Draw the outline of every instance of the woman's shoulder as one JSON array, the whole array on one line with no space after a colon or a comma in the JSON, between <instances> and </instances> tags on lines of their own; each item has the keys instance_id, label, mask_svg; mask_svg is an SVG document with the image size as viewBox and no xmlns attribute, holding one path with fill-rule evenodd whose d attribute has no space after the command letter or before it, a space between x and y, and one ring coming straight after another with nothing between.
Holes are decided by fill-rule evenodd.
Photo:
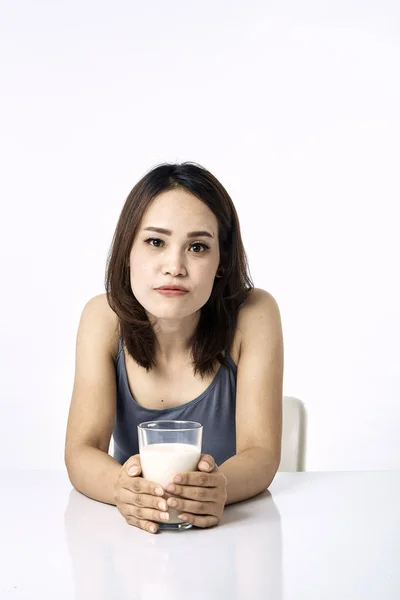
<instances>
[{"instance_id":1,"label":"woman's shoulder","mask_svg":"<svg viewBox=\"0 0 400 600\"><path fill-rule=\"evenodd\" d=\"M241 346L246 336L251 336L257 324L257 319L266 319L273 320L280 319L280 313L277 301L271 293L261 288L253 288L249 295L238 311L237 326L237 330L240 337Z\"/></svg>"},{"instance_id":2,"label":"woman's shoulder","mask_svg":"<svg viewBox=\"0 0 400 600\"><path fill-rule=\"evenodd\" d=\"M250 319L254 314L266 309L274 307L277 307L277 302L273 295L269 292L263 289L259 288L253 288L249 294L245 301L241 306L238 312L238 320L240 317L241 320Z\"/></svg>"},{"instance_id":3,"label":"woman's shoulder","mask_svg":"<svg viewBox=\"0 0 400 600\"><path fill-rule=\"evenodd\" d=\"M87 303L85 307L85 311L90 311L96 315L96 319L104 332L104 343L106 343L113 358L115 360L118 353L119 327L119 321L117 315L111 308L108 302L106 293L102 293L91 298Z\"/></svg>"}]
</instances>

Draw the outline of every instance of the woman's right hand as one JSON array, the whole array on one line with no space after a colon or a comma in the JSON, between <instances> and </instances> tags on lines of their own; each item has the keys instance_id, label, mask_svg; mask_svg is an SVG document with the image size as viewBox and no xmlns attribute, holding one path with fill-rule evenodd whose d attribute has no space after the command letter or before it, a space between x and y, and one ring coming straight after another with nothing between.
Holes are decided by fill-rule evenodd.
<instances>
[{"instance_id":1,"label":"woman's right hand","mask_svg":"<svg viewBox=\"0 0 400 600\"><path fill-rule=\"evenodd\" d=\"M138 454L129 458L121 468L119 475L114 485L116 506L129 525L132 525L153 533L158 532L158 525L156 521L167 521L168 510L168 506L165 498L163 498L165 491L159 484L148 481L140 476L141 470L140 455ZM132 471L136 468L136 472Z\"/></svg>"}]
</instances>

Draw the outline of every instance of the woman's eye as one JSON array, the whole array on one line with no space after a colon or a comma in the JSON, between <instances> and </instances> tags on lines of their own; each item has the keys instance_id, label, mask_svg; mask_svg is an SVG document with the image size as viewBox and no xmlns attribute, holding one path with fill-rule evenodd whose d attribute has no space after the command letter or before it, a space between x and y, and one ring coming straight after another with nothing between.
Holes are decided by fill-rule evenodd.
<instances>
[{"instance_id":1,"label":"woman's eye","mask_svg":"<svg viewBox=\"0 0 400 600\"><path fill-rule=\"evenodd\" d=\"M157 238L150 238L145 241L147 243L148 243L154 247L161 247L158 244L154 245L150 242L158 242L163 243L162 240L161 240Z\"/></svg>"},{"instance_id":2,"label":"woman's eye","mask_svg":"<svg viewBox=\"0 0 400 600\"><path fill-rule=\"evenodd\" d=\"M199 251L194 252L196 253L200 253L204 252L204 251L209 249L209 248L206 244L200 243L195 243L190 247L199 247L203 249Z\"/></svg>"},{"instance_id":3,"label":"woman's eye","mask_svg":"<svg viewBox=\"0 0 400 600\"><path fill-rule=\"evenodd\" d=\"M144 241L153 247L158 248L164 243L164 242L158 238L148 238L148 239ZM195 250L194 253L201 253L209 249L209 248L206 244L200 243L193 243L190 248L200 248L200 250Z\"/></svg>"}]
</instances>

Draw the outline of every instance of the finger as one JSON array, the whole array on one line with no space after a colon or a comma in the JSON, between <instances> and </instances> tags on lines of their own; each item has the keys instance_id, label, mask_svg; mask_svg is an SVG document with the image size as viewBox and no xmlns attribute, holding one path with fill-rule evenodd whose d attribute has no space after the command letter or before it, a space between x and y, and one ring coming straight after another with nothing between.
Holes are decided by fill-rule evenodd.
<instances>
[{"instance_id":1,"label":"finger","mask_svg":"<svg viewBox=\"0 0 400 600\"><path fill-rule=\"evenodd\" d=\"M203 501L216 501L218 496L218 489L215 487L207 487L185 486L174 484L169 484L166 489L167 491L175 496L179 496L188 499Z\"/></svg>"},{"instance_id":2,"label":"finger","mask_svg":"<svg viewBox=\"0 0 400 600\"><path fill-rule=\"evenodd\" d=\"M139 493L133 493L130 497L130 503L138 507L151 508L159 510L166 512L168 509L168 507L166 499L151 495Z\"/></svg>"},{"instance_id":3,"label":"finger","mask_svg":"<svg viewBox=\"0 0 400 600\"><path fill-rule=\"evenodd\" d=\"M190 523L195 526L203 528L212 527L218 525L220 521L218 517L211 515L204 516L187 513L178 514L178 518L185 522Z\"/></svg>"},{"instance_id":4,"label":"finger","mask_svg":"<svg viewBox=\"0 0 400 600\"><path fill-rule=\"evenodd\" d=\"M216 464L214 458L210 455L206 454L202 454L200 457L198 465L198 469L203 471L210 472L215 468Z\"/></svg>"},{"instance_id":5,"label":"finger","mask_svg":"<svg viewBox=\"0 0 400 600\"><path fill-rule=\"evenodd\" d=\"M202 487L215 487L221 484L221 478L219 473L211 473L209 474L197 471L182 473L176 475L171 483L173 485L177 483L184 485L190 485ZM169 491L167 485L166 489Z\"/></svg>"},{"instance_id":6,"label":"finger","mask_svg":"<svg viewBox=\"0 0 400 600\"><path fill-rule=\"evenodd\" d=\"M169 508L165 499L159 497L147 495L137 494L133 493L130 489L124 488L120 488L116 497L116 503L120 511L124 514L133 514L134 508L144 508L149 510L153 510L156 512L147 515L147 518L158 521L168 520L165 515L161 516L159 514L168 512Z\"/></svg>"},{"instance_id":7,"label":"finger","mask_svg":"<svg viewBox=\"0 0 400 600\"><path fill-rule=\"evenodd\" d=\"M136 493L148 494L160 497L164 496L165 491L159 484L146 480L141 477L129 478L131 477L123 479L122 486L127 489Z\"/></svg>"},{"instance_id":8,"label":"finger","mask_svg":"<svg viewBox=\"0 0 400 600\"><path fill-rule=\"evenodd\" d=\"M125 519L128 524L134 526L135 526L151 533L157 533L158 529L158 527L157 523L154 523L150 521L142 520L139 519L133 516L128 515Z\"/></svg>"},{"instance_id":9,"label":"finger","mask_svg":"<svg viewBox=\"0 0 400 600\"><path fill-rule=\"evenodd\" d=\"M124 514L136 518L140 520L146 520L154 522L169 522L169 513L149 508L141 507L136 506L131 504L129 504L124 507Z\"/></svg>"},{"instance_id":10,"label":"finger","mask_svg":"<svg viewBox=\"0 0 400 600\"><path fill-rule=\"evenodd\" d=\"M125 470L128 475L131 476L137 476L142 472L141 468L140 455L136 455L129 458L124 465Z\"/></svg>"},{"instance_id":11,"label":"finger","mask_svg":"<svg viewBox=\"0 0 400 600\"><path fill-rule=\"evenodd\" d=\"M185 498L169 498L167 501L168 506L182 512L187 512L198 515L198 514L205 515L213 515L216 510L216 504L212 502L202 502L184 499Z\"/></svg>"}]
</instances>

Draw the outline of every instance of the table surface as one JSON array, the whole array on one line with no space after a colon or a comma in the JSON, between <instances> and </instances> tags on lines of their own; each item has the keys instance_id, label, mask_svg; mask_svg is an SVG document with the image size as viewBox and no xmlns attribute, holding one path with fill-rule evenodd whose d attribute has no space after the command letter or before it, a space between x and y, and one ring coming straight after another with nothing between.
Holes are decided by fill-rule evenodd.
<instances>
[{"instance_id":1,"label":"table surface","mask_svg":"<svg viewBox=\"0 0 400 600\"><path fill-rule=\"evenodd\" d=\"M400 599L400 471L278 473L268 491L250 500L226 507L221 524L216 528L161 533L152 535L127 524L116 507L97 502L79 493L71 486L66 471L2 471L0 502L0 599L151 600L233 600L282 599L391 600Z\"/></svg>"}]
</instances>

